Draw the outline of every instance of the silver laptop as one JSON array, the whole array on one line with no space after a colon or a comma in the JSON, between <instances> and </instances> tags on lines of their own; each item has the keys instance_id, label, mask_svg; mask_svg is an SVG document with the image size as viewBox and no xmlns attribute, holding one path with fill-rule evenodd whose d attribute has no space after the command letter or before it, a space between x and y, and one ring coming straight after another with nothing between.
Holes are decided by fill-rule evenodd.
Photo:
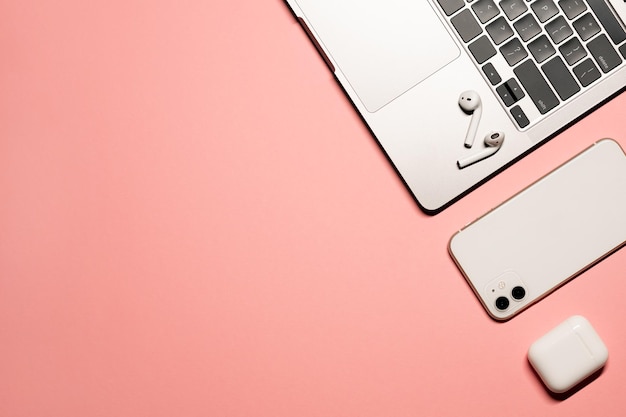
<instances>
[{"instance_id":1,"label":"silver laptop","mask_svg":"<svg viewBox=\"0 0 626 417\"><path fill-rule=\"evenodd\" d=\"M285 0L391 161L422 209L429 213L436 213L527 152L626 87L626 0Z\"/></svg>"}]
</instances>

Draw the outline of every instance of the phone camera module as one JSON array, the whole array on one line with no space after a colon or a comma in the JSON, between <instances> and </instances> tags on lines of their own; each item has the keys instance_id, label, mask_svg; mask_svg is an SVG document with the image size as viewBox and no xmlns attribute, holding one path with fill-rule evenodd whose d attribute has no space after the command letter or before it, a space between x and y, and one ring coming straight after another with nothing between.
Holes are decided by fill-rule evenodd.
<instances>
[{"instance_id":1,"label":"phone camera module","mask_svg":"<svg viewBox=\"0 0 626 417\"><path fill-rule=\"evenodd\" d=\"M508 298L501 296L502 297L498 297L495 302L495 305L498 310L502 311L506 310L509 306L510 303Z\"/></svg>"},{"instance_id":2,"label":"phone camera module","mask_svg":"<svg viewBox=\"0 0 626 417\"><path fill-rule=\"evenodd\" d=\"M524 298L526 294L526 290L522 287L521 286L517 286L512 289L511 295L514 299L518 301L523 299Z\"/></svg>"}]
</instances>

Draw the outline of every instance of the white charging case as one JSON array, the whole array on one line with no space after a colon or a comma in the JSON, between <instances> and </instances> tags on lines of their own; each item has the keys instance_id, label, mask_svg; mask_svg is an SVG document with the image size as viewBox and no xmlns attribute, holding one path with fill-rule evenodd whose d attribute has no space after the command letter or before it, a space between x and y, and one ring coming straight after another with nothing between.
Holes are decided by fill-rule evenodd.
<instances>
[{"instance_id":1,"label":"white charging case","mask_svg":"<svg viewBox=\"0 0 626 417\"><path fill-rule=\"evenodd\" d=\"M604 343L586 318L579 316L572 316L539 339L532 344L528 352L528 359L547 387L554 393L562 393L566 392L602 368L608 359L608 350Z\"/></svg>"}]
</instances>

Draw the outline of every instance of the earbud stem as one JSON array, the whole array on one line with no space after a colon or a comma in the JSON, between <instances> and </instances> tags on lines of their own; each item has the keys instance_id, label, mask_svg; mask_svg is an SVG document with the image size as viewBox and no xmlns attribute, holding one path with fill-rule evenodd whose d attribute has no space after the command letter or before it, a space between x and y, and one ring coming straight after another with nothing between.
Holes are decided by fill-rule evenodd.
<instances>
[{"instance_id":1,"label":"earbud stem","mask_svg":"<svg viewBox=\"0 0 626 417\"><path fill-rule=\"evenodd\" d=\"M488 148L478 153L459 160L457 162L458 169L462 169L473 164L489 157L496 153L499 149L499 147L495 147L493 148Z\"/></svg>"},{"instance_id":2,"label":"earbud stem","mask_svg":"<svg viewBox=\"0 0 626 417\"><path fill-rule=\"evenodd\" d=\"M482 113L482 106L478 106L472 115L469 127L466 136L464 144L465 148L472 148L477 132Z\"/></svg>"}]
</instances>

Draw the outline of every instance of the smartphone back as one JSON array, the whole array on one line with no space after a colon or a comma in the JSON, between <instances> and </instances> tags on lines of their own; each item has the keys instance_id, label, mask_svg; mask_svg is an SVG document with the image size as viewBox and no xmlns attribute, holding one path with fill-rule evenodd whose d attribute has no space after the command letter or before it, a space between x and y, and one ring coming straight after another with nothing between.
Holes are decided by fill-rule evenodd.
<instances>
[{"instance_id":1,"label":"smartphone back","mask_svg":"<svg viewBox=\"0 0 626 417\"><path fill-rule=\"evenodd\" d=\"M626 154L616 141L605 139L595 144L458 232L450 239L449 252L490 315L497 320L506 320L551 292L567 281L626 244Z\"/></svg>"}]
</instances>

